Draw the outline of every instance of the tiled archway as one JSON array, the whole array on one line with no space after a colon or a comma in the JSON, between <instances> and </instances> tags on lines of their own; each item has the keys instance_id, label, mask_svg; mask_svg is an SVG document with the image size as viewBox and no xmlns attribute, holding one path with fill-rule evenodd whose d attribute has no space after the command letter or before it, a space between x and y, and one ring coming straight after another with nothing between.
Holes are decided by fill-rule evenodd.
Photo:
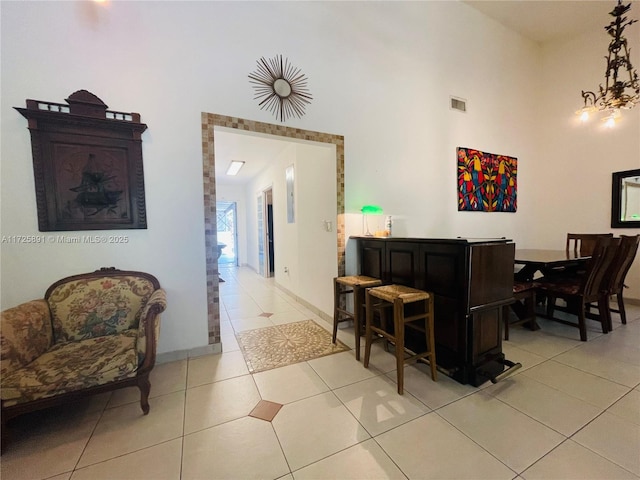
<instances>
[{"instance_id":1,"label":"tiled archway","mask_svg":"<svg viewBox=\"0 0 640 480\"><path fill-rule=\"evenodd\" d=\"M203 112L202 117L203 177L206 262L208 331L208 344L215 344L220 342L219 288L216 248L217 243L216 220L215 144L214 127L223 127L290 138L317 142L334 144L336 148L337 216L336 220L337 230L337 262L339 275L345 275L345 225L344 212L345 208L344 193L344 137L337 135L305 130L215 114Z\"/></svg>"}]
</instances>

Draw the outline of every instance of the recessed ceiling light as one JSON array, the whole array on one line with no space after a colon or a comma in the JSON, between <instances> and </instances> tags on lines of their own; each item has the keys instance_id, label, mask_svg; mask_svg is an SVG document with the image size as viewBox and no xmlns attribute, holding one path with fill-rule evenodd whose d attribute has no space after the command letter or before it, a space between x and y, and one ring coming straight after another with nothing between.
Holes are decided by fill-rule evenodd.
<instances>
[{"instance_id":1,"label":"recessed ceiling light","mask_svg":"<svg viewBox=\"0 0 640 480\"><path fill-rule=\"evenodd\" d=\"M241 169L245 162L243 161L234 161L236 160L232 161L231 162L226 172L227 176L228 175L234 176L237 175L240 169Z\"/></svg>"}]
</instances>

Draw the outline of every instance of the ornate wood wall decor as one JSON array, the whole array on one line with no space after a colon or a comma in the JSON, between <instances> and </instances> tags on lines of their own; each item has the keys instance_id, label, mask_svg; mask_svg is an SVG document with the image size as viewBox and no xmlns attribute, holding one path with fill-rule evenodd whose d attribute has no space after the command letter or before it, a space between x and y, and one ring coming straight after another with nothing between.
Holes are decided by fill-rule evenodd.
<instances>
[{"instance_id":1,"label":"ornate wood wall decor","mask_svg":"<svg viewBox=\"0 0 640 480\"><path fill-rule=\"evenodd\" d=\"M140 114L109 111L107 106L95 95L85 90L79 90L65 99L69 105L26 99L26 108L15 108L27 119L31 137L39 231L127 229L147 229L141 135L148 127L140 121Z\"/></svg>"}]
</instances>

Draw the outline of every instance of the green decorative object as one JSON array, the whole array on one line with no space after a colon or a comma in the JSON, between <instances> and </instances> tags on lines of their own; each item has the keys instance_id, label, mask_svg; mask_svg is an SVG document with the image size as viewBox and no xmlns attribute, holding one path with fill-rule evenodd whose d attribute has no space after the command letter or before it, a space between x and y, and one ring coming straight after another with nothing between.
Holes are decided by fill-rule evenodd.
<instances>
[{"instance_id":1,"label":"green decorative object","mask_svg":"<svg viewBox=\"0 0 640 480\"><path fill-rule=\"evenodd\" d=\"M366 205L362 207L361 212L365 215L381 215L383 214L383 210L381 207L374 205Z\"/></svg>"},{"instance_id":2,"label":"green decorative object","mask_svg":"<svg viewBox=\"0 0 640 480\"><path fill-rule=\"evenodd\" d=\"M369 228L367 219L367 215L383 215L383 209L376 205L366 205L362 207L361 211L363 215L363 231L366 224L366 233L363 234L366 236L373 236L369 230Z\"/></svg>"}]
</instances>

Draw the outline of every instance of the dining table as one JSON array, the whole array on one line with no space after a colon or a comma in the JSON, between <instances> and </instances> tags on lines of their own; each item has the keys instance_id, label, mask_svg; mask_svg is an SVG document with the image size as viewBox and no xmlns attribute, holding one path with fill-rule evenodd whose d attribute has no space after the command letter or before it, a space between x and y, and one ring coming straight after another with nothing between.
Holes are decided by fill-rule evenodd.
<instances>
[{"instance_id":1,"label":"dining table","mask_svg":"<svg viewBox=\"0 0 640 480\"><path fill-rule=\"evenodd\" d=\"M543 276L553 274L560 274L564 271L578 269L586 264L590 257L589 255L583 255L578 252L562 250L542 249L516 249L514 262L516 266L520 265L522 266L518 271L514 273L514 280L520 282L531 282L535 279L537 274Z\"/></svg>"}]
</instances>

